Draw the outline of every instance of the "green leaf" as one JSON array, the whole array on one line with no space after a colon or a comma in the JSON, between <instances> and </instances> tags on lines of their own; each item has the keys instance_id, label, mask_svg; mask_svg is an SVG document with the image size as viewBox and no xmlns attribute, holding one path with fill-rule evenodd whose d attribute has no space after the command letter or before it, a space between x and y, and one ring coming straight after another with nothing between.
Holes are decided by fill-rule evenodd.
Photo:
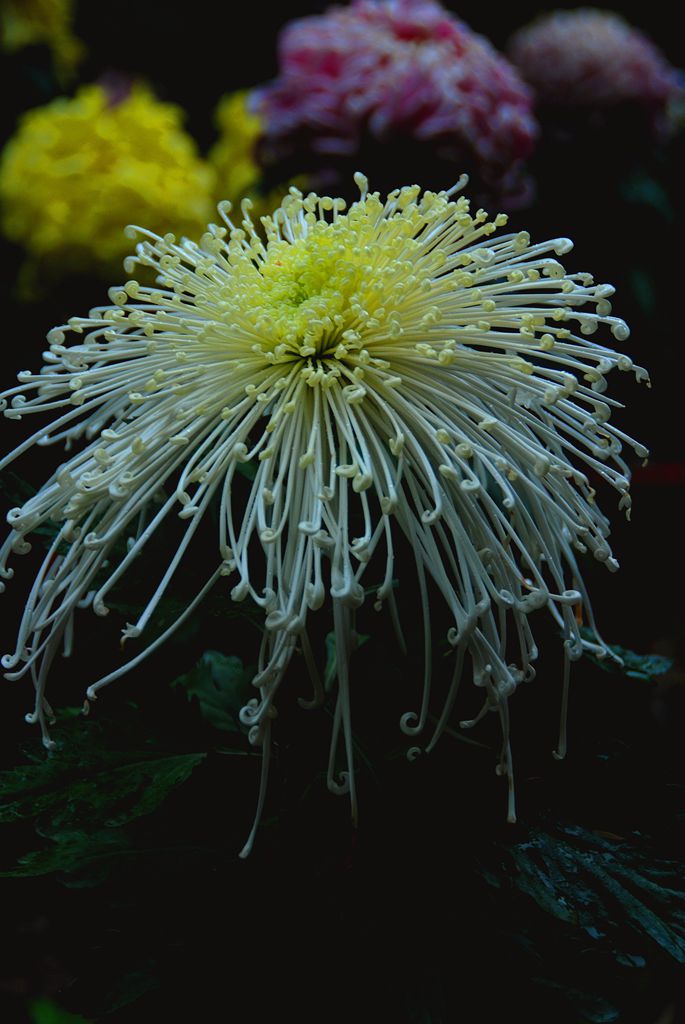
<instances>
[{"instance_id":1,"label":"green leaf","mask_svg":"<svg viewBox=\"0 0 685 1024\"><path fill-rule=\"evenodd\" d=\"M326 663L324 668L323 683L325 691L329 690L335 678L337 671L337 661L335 636L334 632L329 632L325 638ZM353 650L357 650L370 639L370 635L355 633Z\"/></svg>"},{"instance_id":2,"label":"green leaf","mask_svg":"<svg viewBox=\"0 0 685 1024\"><path fill-rule=\"evenodd\" d=\"M240 710L254 694L250 682L254 674L254 670L243 666L241 659L233 655L225 655L218 651L210 650L204 653L195 667L188 673L177 678L172 685L184 687L189 699L196 698L199 703L201 714L211 725L220 730L228 732L241 732L239 716Z\"/></svg>"},{"instance_id":3,"label":"green leaf","mask_svg":"<svg viewBox=\"0 0 685 1024\"><path fill-rule=\"evenodd\" d=\"M656 283L654 275L650 270L643 268L637 267L631 270L630 275L631 291L638 303L642 312L647 315L651 315L656 309L657 298Z\"/></svg>"},{"instance_id":4,"label":"green leaf","mask_svg":"<svg viewBox=\"0 0 685 1024\"><path fill-rule=\"evenodd\" d=\"M66 779L60 784L59 774L52 771L51 766L38 764L0 773L0 793L4 799L0 807L0 823L36 818L47 819L47 825L42 826L48 834L84 823L101 823L108 827L118 827L155 810L172 789L186 781L194 769L205 757L205 753L177 755L151 759L149 755L130 753L132 763L97 772L87 779ZM38 791L52 776L58 785L43 792ZM15 799L5 802L8 795L13 795Z\"/></svg>"},{"instance_id":5,"label":"green leaf","mask_svg":"<svg viewBox=\"0 0 685 1024\"><path fill-rule=\"evenodd\" d=\"M34 487L10 470L4 470L0 477L0 495L7 502L17 506L22 506L35 495L36 491ZM32 535L41 537L46 547L50 547L62 524L55 523L47 521L32 531ZM64 550L68 550L68 545L64 544Z\"/></svg>"},{"instance_id":6,"label":"green leaf","mask_svg":"<svg viewBox=\"0 0 685 1024\"><path fill-rule=\"evenodd\" d=\"M160 980L156 972L156 965L151 964L145 968L132 970L118 980L105 996L103 1002L102 1012L108 1014L131 1005L144 996L160 987Z\"/></svg>"},{"instance_id":7,"label":"green leaf","mask_svg":"<svg viewBox=\"0 0 685 1024\"><path fill-rule=\"evenodd\" d=\"M200 630L201 622L208 619L231 619L248 620L260 626L262 622L257 605L250 601L234 602L224 594L212 592L205 596L200 606L203 614L194 614L174 633L168 642L181 646L186 645L197 636ZM107 601L108 608L120 614L133 623L145 609L145 603L135 599L133 595L139 596L147 582L129 574L126 579L117 586L111 599ZM150 624L150 638L157 637L176 621L186 610L189 598L166 595L159 603Z\"/></svg>"},{"instance_id":8,"label":"green leaf","mask_svg":"<svg viewBox=\"0 0 685 1024\"><path fill-rule=\"evenodd\" d=\"M674 211L667 192L661 183L649 175L643 172L637 172L621 182L620 187L621 197L629 203L644 205L651 210L660 214L666 221L671 222L674 217Z\"/></svg>"},{"instance_id":9,"label":"green leaf","mask_svg":"<svg viewBox=\"0 0 685 1024\"><path fill-rule=\"evenodd\" d=\"M252 461L248 462L239 462L236 467L239 473L241 473L246 479L253 481L256 476L257 468Z\"/></svg>"},{"instance_id":10,"label":"green leaf","mask_svg":"<svg viewBox=\"0 0 685 1024\"><path fill-rule=\"evenodd\" d=\"M39 999L32 1002L29 1009L30 1019L33 1024L89 1024L86 1018L71 1013L58 1006L50 1000L44 999Z\"/></svg>"},{"instance_id":11,"label":"green leaf","mask_svg":"<svg viewBox=\"0 0 685 1024\"><path fill-rule=\"evenodd\" d=\"M50 845L28 852L19 862L19 867L1 873L7 876L77 871L86 865L125 851L132 846L124 828L136 820L157 810L172 791L187 781L193 771L206 757L205 753L164 754L152 749L114 749L107 745L116 742L116 723L95 721L62 713L56 734L61 745L48 755L41 746L28 754L29 762L0 773L0 824L16 823L30 826Z\"/></svg>"},{"instance_id":12,"label":"green leaf","mask_svg":"<svg viewBox=\"0 0 685 1024\"><path fill-rule=\"evenodd\" d=\"M546 978L537 977L533 980L547 988L558 990L582 1013L583 1024L613 1024L620 1019L620 1012L618 1008L597 993L583 991L570 987L566 984L561 984Z\"/></svg>"},{"instance_id":13,"label":"green leaf","mask_svg":"<svg viewBox=\"0 0 685 1024\"><path fill-rule=\"evenodd\" d=\"M36 494L36 489L12 470L9 469L4 471L0 476L0 494L4 499L17 505L23 504Z\"/></svg>"},{"instance_id":14,"label":"green leaf","mask_svg":"<svg viewBox=\"0 0 685 1024\"><path fill-rule=\"evenodd\" d=\"M88 833L84 831L62 832L52 837L53 841L50 845L20 857L16 868L6 871L0 872L0 877L34 877L57 873L70 874L97 866L130 852L130 845L124 833L116 830Z\"/></svg>"},{"instance_id":15,"label":"green leaf","mask_svg":"<svg viewBox=\"0 0 685 1024\"><path fill-rule=\"evenodd\" d=\"M608 645L609 649L619 658L622 664L609 657L599 658L594 654L587 651L586 656L606 672L622 674L629 677L651 682L670 671L673 665L672 659L661 655L651 654L641 655L619 645ZM591 630L584 627L580 629L583 638L594 642L595 638Z\"/></svg>"},{"instance_id":16,"label":"green leaf","mask_svg":"<svg viewBox=\"0 0 685 1024\"><path fill-rule=\"evenodd\" d=\"M584 931L598 942L613 930L615 943L619 937L624 944L628 936L639 947L651 942L679 963L685 963L685 889L679 865L669 861L656 860L629 842L612 843L593 833L576 826L559 826L549 831L533 828L527 840L507 848L501 865L514 888L531 899L548 915ZM617 957L635 950L625 949L612 950ZM483 877L492 885L491 871Z\"/></svg>"},{"instance_id":17,"label":"green leaf","mask_svg":"<svg viewBox=\"0 0 685 1024\"><path fill-rule=\"evenodd\" d=\"M335 678L337 670L337 661L335 635L333 632L329 632L325 638L326 663L324 668L323 683L325 690L329 690Z\"/></svg>"}]
</instances>

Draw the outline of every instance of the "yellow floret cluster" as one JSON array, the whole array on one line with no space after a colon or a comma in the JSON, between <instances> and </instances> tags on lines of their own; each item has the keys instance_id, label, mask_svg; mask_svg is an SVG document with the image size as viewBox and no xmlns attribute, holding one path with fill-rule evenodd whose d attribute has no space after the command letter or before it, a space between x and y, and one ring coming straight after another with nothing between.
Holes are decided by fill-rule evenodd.
<instances>
[{"instance_id":1,"label":"yellow floret cluster","mask_svg":"<svg viewBox=\"0 0 685 1024\"><path fill-rule=\"evenodd\" d=\"M22 245L32 258L71 270L118 270L123 257L130 252L131 242L123 233L127 224L142 223L156 229L198 238L212 212L212 172L199 156L194 142L182 127L182 111L176 106L158 101L143 84L135 84L121 97L99 84L82 87L73 99L62 98L24 114L17 132L4 151L0 165L0 195L2 226L6 236Z\"/></svg>"}]
</instances>

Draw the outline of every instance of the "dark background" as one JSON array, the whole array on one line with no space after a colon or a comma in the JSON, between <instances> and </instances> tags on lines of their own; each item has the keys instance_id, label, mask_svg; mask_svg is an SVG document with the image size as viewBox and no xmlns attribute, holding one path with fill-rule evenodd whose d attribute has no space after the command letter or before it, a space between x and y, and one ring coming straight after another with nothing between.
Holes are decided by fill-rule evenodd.
<instances>
[{"instance_id":1,"label":"dark background","mask_svg":"<svg viewBox=\"0 0 685 1024\"><path fill-rule=\"evenodd\" d=\"M615 421L653 450L650 470L636 469L632 523L626 524L606 494L602 505L612 515L619 576L588 566L588 583L604 638L639 652L671 656L674 668L656 683L608 675L585 661L574 672L570 757L562 765L553 762L561 656L553 629L542 621L535 626L543 653L537 678L512 703L520 825L502 826L505 796L494 774L492 750L473 749L445 735L432 758L408 766L396 722L414 703L422 656L414 631L412 589L405 593L409 659L400 658L387 627L366 612L360 628L371 638L355 657L354 700L360 743L372 765L360 768L361 829L352 834L344 801L328 795L321 780L330 724L325 711L303 716L290 696L283 696L264 832L247 864L235 858L251 819L257 784L257 761L213 755L135 836L142 855L124 857L95 882L57 876L3 880L7 948L0 964L0 1021L34 1021L32 1001L41 996L97 1021L208 1021L214 1019L357 1021L427 1024L496 1019L505 1011L532 1022L596 1021L568 991L575 986L613 999L625 1024L676 1024L679 969L656 954L632 972L538 921L528 904L494 897L482 871L496 869L500 849L525 840L529 829L570 825L638 843L649 861L680 856L683 621L682 321L683 135L661 148L643 138L629 118L576 141L545 137L530 164L539 192L532 208L512 214L511 223L538 238L570 235L577 247L567 265L616 284L615 310L633 329L625 350L653 376L651 392L623 375L609 385L628 407ZM77 80L88 83L110 70L145 76L160 96L186 108L188 128L204 151L214 141L213 111L222 93L265 81L276 73L275 35L283 22L327 7L316 3L272 10L260 5L159 5L79 3L75 30L88 49ZM206 648L254 659L260 632L216 614L109 691L96 710L103 720L176 750L206 749L207 734L180 691L168 689L169 680L191 669ZM47 329L103 299L103 284L72 279L36 303L19 303L14 295L20 251L3 242L3 380L38 362ZM51 693L57 704L78 706L85 686L117 653L117 621L84 619L72 664L55 667ZM37 47L3 59L1 77L5 138L22 112L59 94L48 51ZM510 33L540 11L539 4L492 6L466 2L455 13L502 49ZM666 3L617 8L654 39L674 65L684 67L682 26ZM21 718L32 702L25 684L3 685L0 757L5 767L22 762L28 731ZM3 601L3 650L8 649L31 566L26 558ZM107 994L131 974L142 979L140 998L106 1013ZM37 486L52 465L49 451L15 467ZM27 836L10 833L2 860L8 870ZM641 192L629 184L647 178L667 200L666 209ZM323 613L312 629L320 650L328 627ZM6 423L4 449L16 442L23 427ZM487 725L479 740L496 744L496 730ZM535 983L551 963L551 983Z\"/></svg>"}]
</instances>

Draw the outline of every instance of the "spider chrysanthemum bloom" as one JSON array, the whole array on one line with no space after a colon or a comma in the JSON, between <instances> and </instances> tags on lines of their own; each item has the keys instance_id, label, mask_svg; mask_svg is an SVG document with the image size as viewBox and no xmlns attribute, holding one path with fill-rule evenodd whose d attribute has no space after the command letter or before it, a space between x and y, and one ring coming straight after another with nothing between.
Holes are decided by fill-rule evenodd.
<instances>
[{"instance_id":1,"label":"spider chrysanthemum bloom","mask_svg":"<svg viewBox=\"0 0 685 1024\"><path fill-rule=\"evenodd\" d=\"M70 647L77 607L106 613L108 596L167 517L180 514L185 532L138 620L124 630L129 638L143 633L199 531L216 531L216 563L179 619L128 663L89 686L89 699L164 642L216 584L228 586L235 601L251 598L264 612L264 630L252 700L241 715L264 752L261 810L276 697L295 649L300 649L313 682L313 705L325 699L306 629L310 612L331 604L336 642L337 681L328 779L331 790L349 791L356 815L348 663L354 643L354 617L370 587L376 606L394 609L393 578L416 585L425 635L426 665L419 711L403 716L402 729L413 737L425 732L431 696L431 600L444 600L453 624L451 681L440 680L438 722L424 742L431 749L449 719L463 674L483 690L482 713L497 711L504 729L500 768L512 780L507 706L516 686L531 675L536 653L530 613L546 607L564 634L567 663L582 652L577 607L594 623L576 556L586 552L616 569L607 540L610 526L596 504L593 482L602 481L619 491L621 507L629 506L629 473L619 454L625 440L643 457L647 452L608 422L613 402L604 396L606 373L617 367L647 377L629 358L589 338L601 324L623 341L629 330L609 312L612 289L583 273L567 273L558 259L573 247L564 237L533 245L525 232L497 234L507 219L470 211L468 199L406 186L383 200L357 175L362 197L345 212L344 201L291 190L272 218L263 218L265 242L244 209L240 227L219 207L226 226L211 225L199 244L143 231L135 262L159 272L157 288L131 281L110 291L112 303L51 332L43 371L20 373L18 386L4 395L9 419L48 412L52 418L2 463L38 443L69 442L70 454L34 497L8 514L12 531L0 554L0 574L10 577L7 559L27 549L26 535L50 520L59 525L26 604L15 652L3 659L10 678L31 674L36 692L33 715L49 745L46 685L50 665L62 643ZM396 540L404 534L414 565L396 564ZM254 467L246 501L235 476L245 463ZM339 775L335 751L343 745L347 769Z\"/></svg>"},{"instance_id":2,"label":"spider chrysanthemum bloom","mask_svg":"<svg viewBox=\"0 0 685 1024\"><path fill-rule=\"evenodd\" d=\"M648 113L657 128L663 128L668 107L682 97L685 84L682 73L672 67L657 46L616 12L592 8L581 8L574 10L560 10L542 15L513 35L507 53L522 75L534 88L540 104L566 108L578 107L590 110L606 110L624 103L641 107Z\"/></svg>"},{"instance_id":3,"label":"spider chrysanthemum bloom","mask_svg":"<svg viewBox=\"0 0 685 1024\"><path fill-rule=\"evenodd\" d=\"M199 238L212 212L212 173L197 154L195 143L183 129L181 108L159 101L144 85L113 81L81 87L74 98L62 98L23 114L18 130L4 149L0 163L0 199L3 230L7 237L23 246L32 259L61 269L114 271L131 248L123 230L133 217L160 231L170 229Z\"/></svg>"},{"instance_id":4,"label":"spider chrysanthemum bloom","mask_svg":"<svg viewBox=\"0 0 685 1024\"><path fill-rule=\"evenodd\" d=\"M296 172L327 168L345 156L354 161L389 144L430 144L430 163L441 153L451 164L476 175L479 184L501 195L521 188L522 162L531 154L537 130L530 92L513 67L489 43L434 0L357 0L345 7L334 7L322 14L298 19L286 25L279 42L279 76L271 83L255 91L254 106L264 121L261 153L265 162L284 162Z\"/></svg>"}]
</instances>

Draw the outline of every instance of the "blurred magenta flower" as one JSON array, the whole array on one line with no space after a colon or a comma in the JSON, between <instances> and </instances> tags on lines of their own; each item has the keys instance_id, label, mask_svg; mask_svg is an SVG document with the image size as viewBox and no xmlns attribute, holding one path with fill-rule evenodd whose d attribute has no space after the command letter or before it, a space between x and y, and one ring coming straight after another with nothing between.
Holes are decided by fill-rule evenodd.
<instances>
[{"instance_id":1,"label":"blurred magenta flower","mask_svg":"<svg viewBox=\"0 0 685 1024\"><path fill-rule=\"evenodd\" d=\"M280 39L280 73L276 79L254 93L253 106L265 122L262 155L267 165L290 160L290 170L309 169L312 160L325 167L326 158L357 157L365 144L404 140L434 144L431 156L446 157L500 196L521 189L522 163L532 151L537 130L530 93L510 64L484 39L433 0L358 0L350 5L293 21L285 27Z\"/></svg>"},{"instance_id":2,"label":"blurred magenta flower","mask_svg":"<svg viewBox=\"0 0 685 1024\"><path fill-rule=\"evenodd\" d=\"M657 46L615 12L591 8L581 8L573 10L554 11L538 18L514 34L508 46L508 55L536 92L540 104L551 106L580 107L604 109L627 103L641 105L649 116L653 128L660 132L670 132L679 118L678 109L682 109L685 83L682 73L671 66Z\"/></svg>"}]
</instances>

